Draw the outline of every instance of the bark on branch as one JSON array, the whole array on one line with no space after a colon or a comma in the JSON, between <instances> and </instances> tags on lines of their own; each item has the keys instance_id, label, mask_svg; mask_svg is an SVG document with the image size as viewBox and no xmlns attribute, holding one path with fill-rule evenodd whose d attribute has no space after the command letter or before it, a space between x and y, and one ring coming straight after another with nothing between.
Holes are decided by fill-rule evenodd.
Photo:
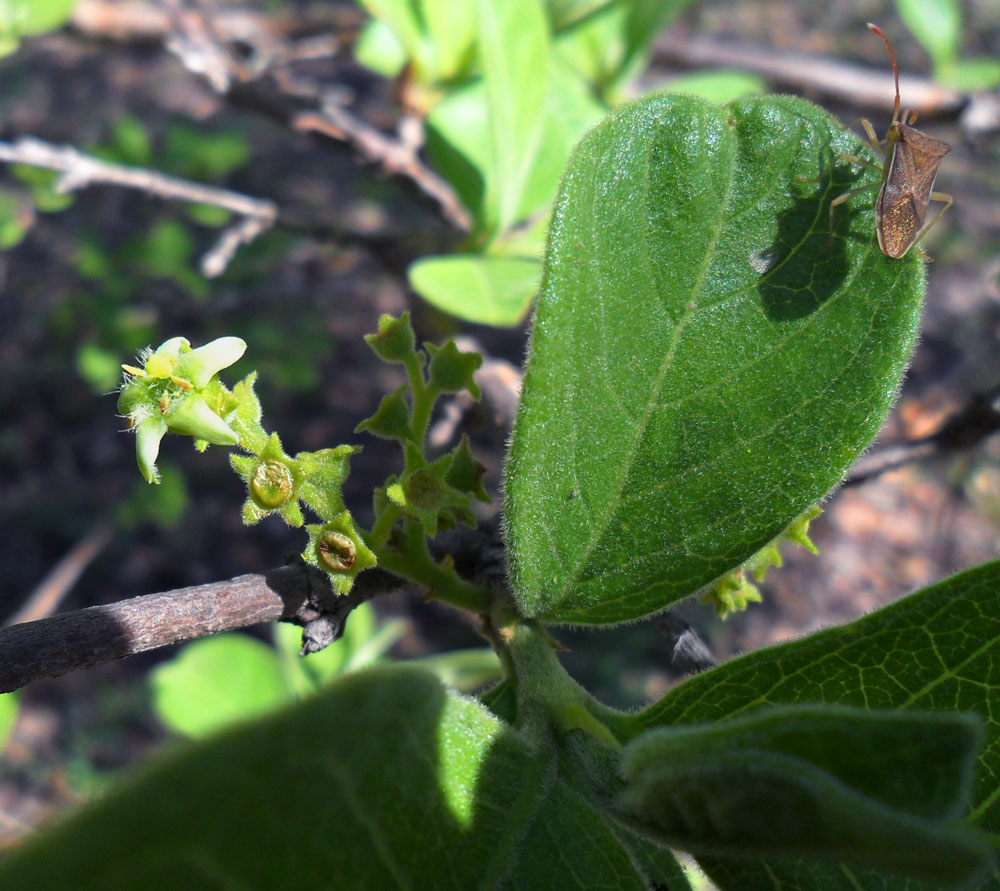
<instances>
[{"instance_id":1,"label":"bark on branch","mask_svg":"<svg viewBox=\"0 0 1000 891\"><path fill-rule=\"evenodd\" d=\"M306 564L298 563L261 574L242 575L227 581L194 586L66 613L0 629L0 693L11 692L35 680L59 675L171 644L278 619L303 626L303 652L316 652L340 637L349 613L364 601L402 586L402 581L378 568L362 574L349 596L339 597L330 590L325 574Z\"/></svg>"}]
</instances>

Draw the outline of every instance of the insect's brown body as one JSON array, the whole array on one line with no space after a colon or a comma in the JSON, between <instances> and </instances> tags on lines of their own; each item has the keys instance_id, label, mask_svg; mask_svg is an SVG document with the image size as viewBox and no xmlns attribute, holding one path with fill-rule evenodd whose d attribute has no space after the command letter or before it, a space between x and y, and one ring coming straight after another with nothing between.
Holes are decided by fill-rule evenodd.
<instances>
[{"instance_id":1,"label":"insect's brown body","mask_svg":"<svg viewBox=\"0 0 1000 891\"><path fill-rule=\"evenodd\" d=\"M938 168L944 156L952 150L950 145L904 123L899 123L890 128L886 147L887 155L883 173L883 183L875 206L878 243L883 253L892 258L901 258L915 242L924 224Z\"/></svg>"}]
</instances>

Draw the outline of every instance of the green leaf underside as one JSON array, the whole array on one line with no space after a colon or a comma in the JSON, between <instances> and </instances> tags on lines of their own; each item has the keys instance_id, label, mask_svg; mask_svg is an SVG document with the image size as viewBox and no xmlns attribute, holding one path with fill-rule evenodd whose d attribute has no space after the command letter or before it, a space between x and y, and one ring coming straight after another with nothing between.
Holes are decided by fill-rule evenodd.
<instances>
[{"instance_id":1,"label":"green leaf underside","mask_svg":"<svg viewBox=\"0 0 1000 891\"><path fill-rule=\"evenodd\" d=\"M552 755L536 753L522 737L474 701L446 689L428 672L395 666L358 671L296 706L175 752L89 808L0 859L0 888L67 889L265 888L270 889L388 888L443 889L556 887L534 879L550 870L561 888L648 888L644 876L666 877L677 872L668 851L652 850L625 830L612 831L579 793L557 777ZM578 878L568 883L565 868Z\"/></svg>"},{"instance_id":2,"label":"green leaf underside","mask_svg":"<svg viewBox=\"0 0 1000 891\"><path fill-rule=\"evenodd\" d=\"M648 728L718 721L746 714L768 704L823 702L871 708L977 712L986 722L986 733L971 796L971 813L976 826L988 832L1000 834L1000 710L995 683L988 682L1000 660L1000 560L959 574L853 623L750 654L688 680L644 712L622 719L614 728L620 738L635 737ZM799 861L753 861L712 857L699 859L720 887L754 891L822 888L826 891L915 891L926 887L907 880L847 868ZM977 887L983 891L1000 887L1000 870Z\"/></svg>"},{"instance_id":3,"label":"green leaf underside","mask_svg":"<svg viewBox=\"0 0 1000 891\"><path fill-rule=\"evenodd\" d=\"M535 260L512 258L452 255L424 258L411 265L408 272L411 285L424 299L448 313L477 323L498 326L514 326L523 319L536 292L541 265Z\"/></svg>"},{"instance_id":4,"label":"green leaf underside","mask_svg":"<svg viewBox=\"0 0 1000 891\"><path fill-rule=\"evenodd\" d=\"M788 97L749 98L720 109L695 98L663 96L631 104L589 134L570 163L556 207L506 482L506 511L515 593L526 614L557 622L610 623L636 618L680 600L747 559L831 488L877 431L893 399L914 341L923 292L921 266L917 259L889 260L876 248L870 199L864 194L838 209L836 238L826 253L829 200L873 175L833 161L840 153L865 154L860 142L812 104Z\"/></svg>"}]
</instances>

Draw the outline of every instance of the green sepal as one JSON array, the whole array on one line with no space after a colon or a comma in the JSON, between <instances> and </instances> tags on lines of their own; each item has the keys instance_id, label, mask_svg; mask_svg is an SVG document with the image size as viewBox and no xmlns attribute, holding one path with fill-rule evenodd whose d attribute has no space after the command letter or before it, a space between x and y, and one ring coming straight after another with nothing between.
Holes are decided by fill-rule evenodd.
<instances>
[{"instance_id":1,"label":"green sepal","mask_svg":"<svg viewBox=\"0 0 1000 891\"><path fill-rule=\"evenodd\" d=\"M408 385L404 385L391 393L383 396L379 406L375 414L361 422L355 429L356 433L367 432L381 438L405 441L414 441L415 437L410 426L411 410L403 394L409 389Z\"/></svg>"},{"instance_id":2,"label":"green sepal","mask_svg":"<svg viewBox=\"0 0 1000 891\"><path fill-rule=\"evenodd\" d=\"M301 462L291 458L284 452L277 434L272 434L259 454L252 456L230 455L230 464L242 478L247 486L248 496L241 510L244 524L253 525L272 513L279 513L289 526L297 527L303 525L304 519L298 502L301 487L307 476Z\"/></svg>"},{"instance_id":3,"label":"green sepal","mask_svg":"<svg viewBox=\"0 0 1000 891\"><path fill-rule=\"evenodd\" d=\"M231 395L235 407L227 420L231 427L236 431L240 438L241 447L253 454L260 454L268 443L269 435L261 425L262 410L259 399L253 389L258 373L252 372L234 386Z\"/></svg>"},{"instance_id":4,"label":"green sepal","mask_svg":"<svg viewBox=\"0 0 1000 891\"><path fill-rule=\"evenodd\" d=\"M416 353L416 342L414 333L410 323L410 314L407 310L398 319L385 313L379 318L377 334L365 335L364 339L381 360L391 363L402 363Z\"/></svg>"},{"instance_id":5,"label":"green sepal","mask_svg":"<svg viewBox=\"0 0 1000 891\"><path fill-rule=\"evenodd\" d=\"M787 541L809 550L813 555L819 551L808 535L809 523L823 511L819 507L813 506L806 510L777 536L739 567L723 575L709 586L701 595L700 602L713 606L716 616L726 618L730 613L744 611L751 602L762 603L762 596L756 585L747 576L751 574L757 583L764 582L769 568L782 566L783 560L779 547L781 543Z\"/></svg>"},{"instance_id":6,"label":"green sepal","mask_svg":"<svg viewBox=\"0 0 1000 891\"><path fill-rule=\"evenodd\" d=\"M747 576L746 570L742 567L724 575L714 582L700 597L700 602L712 606L716 616L720 618L725 618L732 613L744 611L750 603L762 603L762 596L758 588Z\"/></svg>"},{"instance_id":7,"label":"green sepal","mask_svg":"<svg viewBox=\"0 0 1000 891\"><path fill-rule=\"evenodd\" d=\"M428 378L431 388L440 393L456 393L464 389L469 391L476 400L481 399L481 391L472 376L482 363L482 355L474 352L464 353L459 351L453 340L448 340L440 348L430 343L423 344L430 357L430 361Z\"/></svg>"},{"instance_id":8,"label":"green sepal","mask_svg":"<svg viewBox=\"0 0 1000 891\"><path fill-rule=\"evenodd\" d=\"M376 556L365 544L355 525L349 512L345 510L323 525L306 525L309 536L309 543L302 555L303 559L323 570L329 575L332 588L338 595L346 595L351 590L355 576L363 570L374 567L377 562Z\"/></svg>"},{"instance_id":9,"label":"green sepal","mask_svg":"<svg viewBox=\"0 0 1000 891\"><path fill-rule=\"evenodd\" d=\"M362 451L360 446L341 445L334 448L328 448L313 452L304 452L296 455L295 460L300 463L306 478L300 489L299 496L322 520L330 520L345 510L341 489L349 473L349 461L351 456Z\"/></svg>"},{"instance_id":10,"label":"green sepal","mask_svg":"<svg viewBox=\"0 0 1000 891\"><path fill-rule=\"evenodd\" d=\"M469 439L467 434L463 434L461 441L451 452L453 460L446 476L447 483L456 489L472 496L481 502L490 503L491 499L483 484L483 479L487 469L476 457L470 447Z\"/></svg>"},{"instance_id":11,"label":"green sepal","mask_svg":"<svg viewBox=\"0 0 1000 891\"><path fill-rule=\"evenodd\" d=\"M793 543L804 548L814 555L819 553L818 549L808 534L810 522L822 513L822 509L814 505L798 517L787 527L779 538Z\"/></svg>"}]
</instances>

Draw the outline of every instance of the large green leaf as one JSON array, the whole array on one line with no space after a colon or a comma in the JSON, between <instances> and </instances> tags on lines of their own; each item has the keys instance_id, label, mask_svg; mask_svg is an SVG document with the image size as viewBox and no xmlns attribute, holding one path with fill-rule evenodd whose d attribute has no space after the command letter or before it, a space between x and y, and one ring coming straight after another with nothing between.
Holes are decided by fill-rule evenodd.
<instances>
[{"instance_id":1,"label":"large green leaf","mask_svg":"<svg viewBox=\"0 0 1000 891\"><path fill-rule=\"evenodd\" d=\"M543 790L527 744L475 702L447 692L431 674L395 667L354 673L298 707L176 753L133 784L109 795L95 806L8 855L0 865L0 887L15 889L164 889L241 888L281 889L388 888L466 889L496 884L522 837L524 820Z\"/></svg>"},{"instance_id":2,"label":"large green leaf","mask_svg":"<svg viewBox=\"0 0 1000 891\"><path fill-rule=\"evenodd\" d=\"M962 824L968 805L972 768L981 740L981 723L972 715L869 710L826 705L779 706L730 721L656 729L641 735L625 749L623 772L629 783L619 799L624 815L648 835L701 855L800 856L852 864L943 883L982 879L991 853L980 837Z\"/></svg>"},{"instance_id":3,"label":"large green leaf","mask_svg":"<svg viewBox=\"0 0 1000 891\"><path fill-rule=\"evenodd\" d=\"M644 712L615 721L614 732L626 739L652 727L719 721L747 713L767 704L820 702L855 705L875 709L908 709L976 712L986 720L986 734L972 795L971 815L977 827L1000 836L1000 704L995 677L1000 658L1000 560L958 574L849 625L831 629L800 640L752 653L688 680ZM915 891L917 885L871 873L794 861L760 863L716 858L703 861L720 887L752 891L823 888L832 891ZM980 888L1000 888L999 870Z\"/></svg>"},{"instance_id":4,"label":"large green leaf","mask_svg":"<svg viewBox=\"0 0 1000 891\"><path fill-rule=\"evenodd\" d=\"M395 666L358 671L292 708L179 750L96 804L5 855L0 862L0 887L36 891L91 891L244 888L307 891L396 888L427 889L528 888L646 888L655 880L682 889L686 884L672 855L613 825L559 770L552 750L537 748L480 704L449 690L426 671Z\"/></svg>"},{"instance_id":5,"label":"large green leaf","mask_svg":"<svg viewBox=\"0 0 1000 891\"><path fill-rule=\"evenodd\" d=\"M889 260L877 250L869 198L854 198L838 217L837 238L827 247L829 201L871 173L833 162L841 152L865 153L859 141L814 105L788 97L748 98L720 108L690 97L662 96L629 105L585 137L570 163L554 215L523 390L506 476L506 514L513 583L521 607L529 616L574 623L613 623L651 613L689 595L747 559L831 488L875 434L889 408L914 341L924 291L919 259Z\"/></svg>"}]
</instances>

